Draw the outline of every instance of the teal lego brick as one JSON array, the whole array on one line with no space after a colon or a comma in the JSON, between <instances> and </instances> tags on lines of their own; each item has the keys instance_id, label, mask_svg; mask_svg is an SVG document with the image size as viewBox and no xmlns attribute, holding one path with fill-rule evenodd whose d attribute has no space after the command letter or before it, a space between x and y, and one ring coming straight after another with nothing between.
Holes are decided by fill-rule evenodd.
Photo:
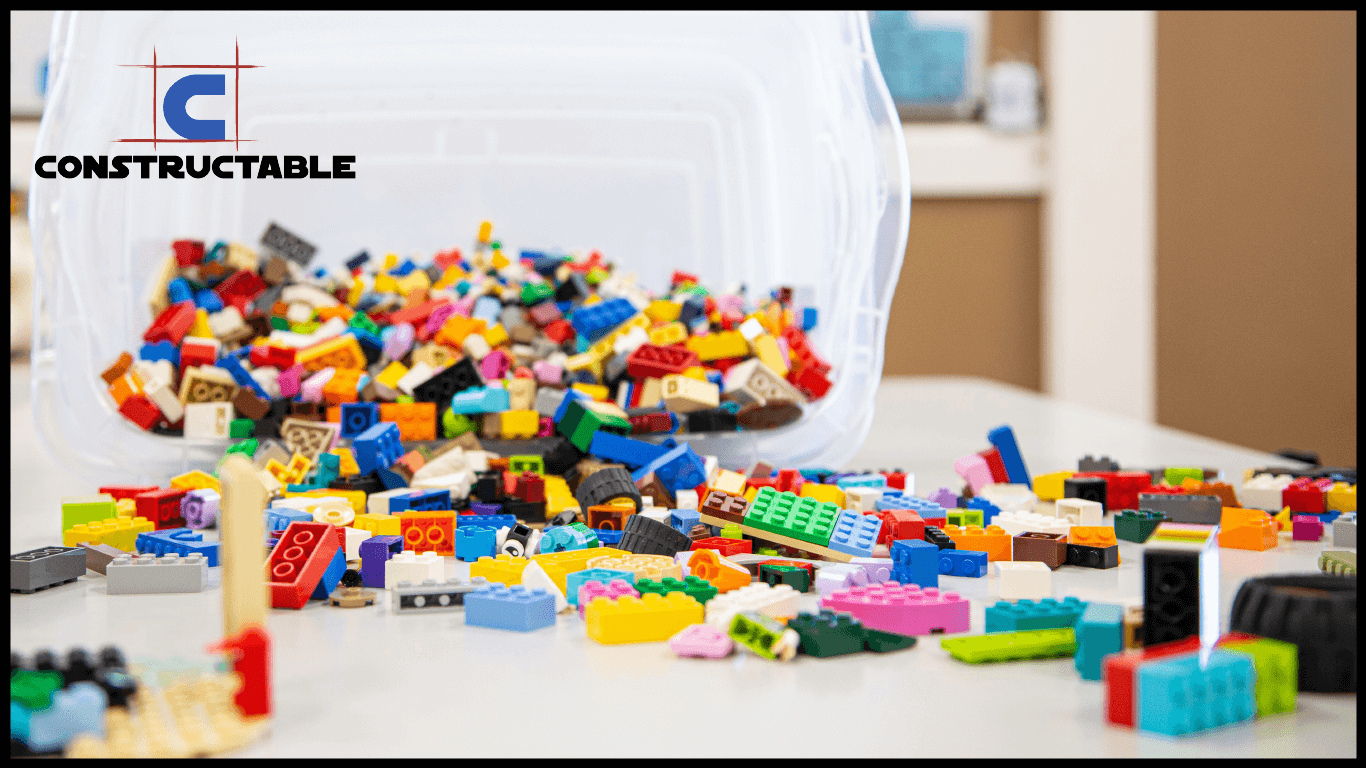
<instances>
[{"instance_id":1,"label":"teal lego brick","mask_svg":"<svg viewBox=\"0 0 1366 768\"><path fill-rule=\"evenodd\" d=\"M1211 653L1207 666L1202 669L1198 653L1162 659L1139 667L1137 680L1138 714L1136 726L1139 730L1177 737L1253 719L1257 711L1254 694L1255 676L1253 658L1245 654L1216 650Z\"/></svg>"},{"instance_id":2,"label":"teal lego brick","mask_svg":"<svg viewBox=\"0 0 1366 768\"><path fill-rule=\"evenodd\" d=\"M1001 601L985 609L985 632L990 633L1075 627L1089 603L1074 597L1067 597L1060 601L1053 598L1045 598L1036 602L1026 599L1013 602Z\"/></svg>"},{"instance_id":3,"label":"teal lego brick","mask_svg":"<svg viewBox=\"0 0 1366 768\"><path fill-rule=\"evenodd\" d=\"M1085 609L1076 627L1077 647L1075 666L1083 679L1097 681L1102 678L1102 660L1106 655L1123 651L1123 607L1116 605L1091 603Z\"/></svg>"}]
</instances>

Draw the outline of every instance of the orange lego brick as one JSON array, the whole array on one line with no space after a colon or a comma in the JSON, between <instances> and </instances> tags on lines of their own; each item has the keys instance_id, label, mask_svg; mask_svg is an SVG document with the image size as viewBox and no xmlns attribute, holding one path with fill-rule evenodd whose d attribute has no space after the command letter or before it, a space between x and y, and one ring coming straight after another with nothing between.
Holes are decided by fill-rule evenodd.
<instances>
[{"instance_id":1,"label":"orange lego brick","mask_svg":"<svg viewBox=\"0 0 1366 768\"><path fill-rule=\"evenodd\" d=\"M1270 514L1262 510L1224 507L1221 514L1220 530L1218 541L1220 547L1258 551L1264 551L1279 545L1278 531L1280 526Z\"/></svg>"},{"instance_id":2,"label":"orange lego brick","mask_svg":"<svg viewBox=\"0 0 1366 768\"><path fill-rule=\"evenodd\" d=\"M981 551L987 552L989 562L1000 561L1010 561L1012 557L1012 539L1001 526L991 525L984 530L980 526L972 525L965 528L954 525L945 525L944 531L960 550Z\"/></svg>"},{"instance_id":3,"label":"orange lego brick","mask_svg":"<svg viewBox=\"0 0 1366 768\"><path fill-rule=\"evenodd\" d=\"M1183 479L1180 486L1192 495L1215 495L1220 497L1222 506L1232 508L1242 507L1237 499L1235 490L1230 484L1221 482L1210 483L1196 480L1188 477Z\"/></svg>"},{"instance_id":4,"label":"orange lego brick","mask_svg":"<svg viewBox=\"0 0 1366 768\"><path fill-rule=\"evenodd\" d=\"M296 356L296 364L302 365L307 372L316 372L328 367L336 368L339 372L343 370L356 370L362 372L366 369L366 359L355 336L349 334L336 337L299 351Z\"/></svg>"},{"instance_id":5,"label":"orange lego brick","mask_svg":"<svg viewBox=\"0 0 1366 768\"><path fill-rule=\"evenodd\" d=\"M330 307L320 307L316 309L316 316L320 321L325 322L336 316L344 320L349 321L354 314L354 310L344 304L340 304Z\"/></svg>"},{"instance_id":6,"label":"orange lego brick","mask_svg":"<svg viewBox=\"0 0 1366 768\"><path fill-rule=\"evenodd\" d=\"M325 413L325 420L334 423L340 423L340 405L335 406L327 406Z\"/></svg>"},{"instance_id":7,"label":"orange lego brick","mask_svg":"<svg viewBox=\"0 0 1366 768\"><path fill-rule=\"evenodd\" d=\"M421 469L425 464L424 456L416 451L411 451L395 461L395 464L402 464L414 473Z\"/></svg>"},{"instance_id":8,"label":"orange lego brick","mask_svg":"<svg viewBox=\"0 0 1366 768\"><path fill-rule=\"evenodd\" d=\"M481 333L485 330L486 322L482 319L473 319L457 315L452 315L432 339L436 343L459 350L465 338L472 333Z\"/></svg>"},{"instance_id":9,"label":"orange lego brick","mask_svg":"<svg viewBox=\"0 0 1366 768\"><path fill-rule=\"evenodd\" d=\"M120 406L131 396L142 393L143 389L134 374L130 372L119 377L112 383L108 387L109 392Z\"/></svg>"},{"instance_id":10,"label":"orange lego brick","mask_svg":"<svg viewBox=\"0 0 1366 768\"><path fill-rule=\"evenodd\" d=\"M359 398L357 388L360 378L364 373L364 369L344 369L338 368L332 377L325 385L323 389L324 402L329 405L339 405L343 403L357 402Z\"/></svg>"},{"instance_id":11,"label":"orange lego brick","mask_svg":"<svg viewBox=\"0 0 1366 768\"><path fill-rule=\"evenodd\" d=\"M380 403L380 420L384 422L392 422L397 423L402 441L419 440L436 440L436 428L437 404L433 402L416 402L412 403Z\"/></svg>"},{"instance_id":12,"label":"orange lego brick","mask_svg":"<svg viewBox=\"0 0 1366 768\"><path fill-rule=\"evenodd\" d=\"M454 542L455 512L447 510L442 511L406 511L399 514L401 533L404 539L404 549L419 552L433 551L442 556L454 556Z\"/></svg>"},{"instance_id":13,"label":"orange lego brick","mask_svg":"<svg viewBox=\"0 0 1366 768\"><path fill-rule=\"evenodd\" d=\"M1069 532L1069 543L1097 547L1107 547L1117 544L1115 529L1110 526L1072 526Z\"/></svg>"},{"instance_id":14,"label":"orange lego brick","mask_svg":"<svg viewBox=\"0 0 1366 768\"><path fill-rule=\"evenodd\" d=\"M693 552L688 564L690 575L695 575L707 581L722 594L749 585L752 577L748 570L723 557L715 549L700 549Z\"/></svg>"}]
</instances>

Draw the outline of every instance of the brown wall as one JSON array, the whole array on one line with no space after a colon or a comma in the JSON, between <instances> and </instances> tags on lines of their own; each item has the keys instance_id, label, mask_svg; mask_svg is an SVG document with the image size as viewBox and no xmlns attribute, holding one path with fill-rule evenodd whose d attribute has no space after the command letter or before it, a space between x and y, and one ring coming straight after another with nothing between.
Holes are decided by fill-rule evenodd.
<instances>
[{"instance_id":1,"label":"brown wall","mask_svg":"<svg viewBox=\"0 0 1366 768\"><path fill-rule=\"evenodd\" d=\"M1267 451L1291 446L1319 451L1326 464L1356 464L1356 445L1356 267L1357 99L1356 14L1352 12L1159 12L1157 24L1157 320L1158 422Z\"/></svg>"}]
</instances>

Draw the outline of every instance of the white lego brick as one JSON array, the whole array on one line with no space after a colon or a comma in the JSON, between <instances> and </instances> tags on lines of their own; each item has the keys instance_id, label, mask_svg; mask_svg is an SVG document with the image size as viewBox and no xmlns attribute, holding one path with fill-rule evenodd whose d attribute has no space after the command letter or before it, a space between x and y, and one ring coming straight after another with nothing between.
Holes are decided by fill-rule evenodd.
<instances>
[{"instance_id":1,"label":"white lego brick","mask_svg":"<svg viewBox=\"0 0 1366 768\"><path fill-rule=\"evenodd\" d=\"M1048 597L1052 597L1051 570L1045 563L1033 561L1017 562L1008 562L996 561L999 581L1000 598L1004 600L1015 600L1024 599L1037 600Z\"/></svg>"},{"instance_id":2,"label":"white lego brick","mask_svg":"<svg viewBox=\"0 0 1366 768\"><path fill-rule=\"evenodd\" d=\"M173 424L181 420L184 416L184 406L165 381L159 378L155 378L144 382L144 394L153 404L157 406L168 422Z\"/></svg>"},{"instance_id":3,"label":"white lego brick","mask_svg":"<svg viewBox=\"0 0 1366 768\"><path fill-rule=\"evenodd\" d=\"M740 473L724 469L720 469L708 487L715 490L719 490L734 495L743 495L746 488L746 477Z\"/></svg>"},{"instance_id":4,"label":"white lego brick","mask_svg":"<svg viewBox=\"0 0 1366 768\"><path fill-rule=\"evenodd\" d=\"M284 288L279 299L286 304L303 303L312 307L333 307L338 306L340 302L333 296L320 289L308 284L293 284Z\"/></svg>"},{"instance_id":5,"label":"white lego brick","mask_svg":"<svg viewBox=\"0 0 1366 768\"><path fill-rule=\"evenodd\" d=\"M490 452L484 451L466 451L467 470L476 474L488 471L489 466Z\"/></svg>"},{"instance_id":6,"label":"white lego brick","mask_svg":"<svg viewBox=\"0 0 1366 768\"><path fill-rule=\"evenodd\" d=\"M483 336L476 333L470 333L462 342L462 349L467 355L475 360L481 360L485 357L492 351L490 346Z\"/></svg>"},{"instance_id":7,"label":"white lego brick","mask_svg":"<svg viewBox=\"0 0 1366 768\"><path fill-rule=\"evenodd\" d=\"M374 535L371 531L362 530L351 527L347 527L343 529L345 532L345 560L352 561L360 559L359 550L360 543Z\"/></svg>"},{"instance_id":8,"label":"white lego brick","mask_svg":"<svg viewBox=\"0 0 1366 768\"><path fill-rule=\"evenodd\" d=\"M144 360L137 360L131 366L145 385L154 380L158 380L169 386L176 378L176 372L174 366L167 360L158 360L154 361Z\"/></svg>"},{"instance_id":9,"label":"white lego brick","mask_svg":"<svg viewBox=\"0 0 1366 768\"><path fill-rule=\"evenodd\" d=\"M845 488L846 509L862 512L874 510L876 504L881 498L886 489L862 487Z\"/></svg>"},{"instance_id":10,"label":"white lego brick","mask_svg":"<svg viewBox=\"0 0 1366 768\"><path fill-rule=\"evenodd\" d=\"M884 583L891 580L894 566L894 561L890 558L866 557L853 557L847 564L851 566L856 566L864 571L865 581L859 581L857 585Z\"/></svg>"},{"instance_id":11,"label":"white lego brick","mask_svg":"<svg viewBox=\"0 0 1366 768\"><path fill-rule=\"evenodd\" d=\"M536 560L531 560L522 571L521 584L529 589L542 588L555 597L555 610L557 614L566 611L571 607L566 597L553 580Z\"/></svg>"},{"instance_id":12,"label":"white lego brick","mask_svg":"<svg viewBox=\"0 0 1366 768\"><path fill-rule=\"evenodd\" d=\"M1289 475L1279 475L1259 474L1244 483L1235 493L1242 507L1262 510L1277 513L1283 508L1282 499L1282 491L1293 482L1294 478Z\"/></svg>"},{"instance_id":13,"label":"white lego brick","mask_svg":"<svg viewBox=\"0 0 1366 768\"><path fill-rule=\"evenodd\" d=\"M832 592L857 586L865 586L867 582L867 575L862 567L844 563L824 565L817 573L815 587L823 597Z\"/></svg>"},{"instance_id":14,"label":"white lego brick","mask_svg":"<svg viewBox=\"0 0 1366 768\"><path fill-rule=\"evenodd\" d=\"M239 310L233 306L226 306L223 310L208 314L209 328L216 338L223 339L249 334L250 332Z\"/></svg>"},{"instance_id":15,"label":"white lego brick","mask_svg":"<svg viewBox=\"0 0 1366 768\"><path fill-rule=\"evenodd\" d=\"M721 470L718 457L711 455L703 455L702 457L704 464L704 475L706 479L708 487L711 487L713 481Z\"/></svg>"},{"instance_id":16,"label":"white lego brick","mask_svg":"<svg viewBox=\"0 0 1366 768\"><path fill-rule=\"evenodd\" d=\"M414 473L412 479L416 480L444 475L466 469L467 464L465 451L457 446L437 456L425 464Z\"/></svg>"},{"instance_id":17,"label":"white lego brick","mask_svg":"<svg viewBox=\"0 0 1366 768\"><path fill-rule=\"evenodd\" d=\"M629 355L642 345L649 342L649 334L642 328L636 326L613 340L613 353Z\"/></svg>"},{"instance_id":18,"label":"white lego brick","mask_svg":"<svg viewBox=\"0 0 1366 768\"><path fill-rule=\"evenodd\" d=\"M435 371L426 363L418 360L396 383L396 389L407 395L412 396L414 387L424 383L435 375Z\"/></svg>"},{"instance_id":19,"label":"white lego brick","mask_svg":"<svg viewBox=\"0 0 1366 768\"><path fill-rule=\"evenodd\" d=\"M190 403L184 406L184 439L228 439L230 434L230 424L234 418L234 409L231 403L224 402Z\"/></svg>"},{"instance_id":20,"label":"white lego brick","mask_svg":"<svg viewBox=\"0 0 1366 768\"><path fill-rule=\"evenodd\" d=\"M975 494L989 501L997 506L1003 511L1031 511L1039 499L1025 484L998 483L992 483L983 486L980 491Z\"/></svg>"},{"instance_id":21,"label":"white lego brick","mask_svg":"<svg viewBox=\"0 0 1366 768\"><path fill-rule=\"evenodd\" d=\"M683 489L675 492L675 504L677 509L690 509L695 510L699 509L699 500L698 495L695 489Z\"/></svg>"},{"instance_id":22,"label":"white lego brick","mask_svg":"<svg viewBox=\"0 0 1366 768\"><path fill-rule=\"evenodd\" d=\"M1333 546L1357 548L1356 526L1356 516L1353 512L1338 516L1332 524Z\"/></svg>"},{"instance_id":23,"label":"white lego brick","mask_svg":"<svg viewBox=\"0 0 1366 768\"><path fill-rule=\"evenodd\" d=\"M456 472L435 477L428 477L421 479L414 479L411 484L411 489L448 489L451 493L453 499L462 499L468 497L474 481L474 475L466 469Z\"/></svg>"},{"instance_id":24,"label":"white lego brick","mask_svg":"<svg viewBox=\"0 0 1366 768\"><path fill-rule=\"evenodd\" d=\"M670 521L672 510L666 508L656 507L650 507L646 508L642 508L638 514L668 525Z\"/></svg>"},{"instance_id":25,"label":"white lego brick","mask_svg":"<svg viewBox=\"0 0 1366 768\"><path fill-rule=\"evenodd\" d=\"M736 613L754 611L772 617L788 617L797 615L800 594L789 585L783 584L774 587L764 582L757 582L716 596L706 603L706 623L727 629Z\"/></svg>"},{"instance_id":26,"label":"white lego brick","mask_svg":"<svg viewBox=\"0 0 1366 768\"><path fill-rule=\"evenodd\" d=\"M394 589L400 581L409 581L415 584L421 584L425 579L444 580L444 560L434 552L425 552L418 554L408 549L388 559L385 564L385 589Z\"/></svg>"},{"instance_id":27,"label":"white lego brick","mask_svg":"<svg viewBox=\"0 0 1366 768\"><path fill-rule=\"evenodd\" d=\"M1033 513L1049 517L1057 517L1056 501L1041 501L1033 506Z\"/></svg>"},{"instance_id":28,"label":"white lego brick","mask_svg":"<svg viewBox=\"0 0 1366 768\"><path fill-rule=\"evenodd\" d=\"M196 553L183 557L173 553L160 557L149 555L136 556L124 555L117 557L106 566L107 594L154 594L203 592L208 583L208 561L203 555Z\"/></svg>"},{"instance_id":29,"label":"white lego brick","mask_svg":"<svg viewBox=\"0 0 1366 768\"><path fill-rule=\"evenodd\" d=\"M1104 512L1103 505L1098 502L1074 498L1066 498L1055 501L1056 514L1058 519L1064 519L1073 525L1090 526L1097 526L1102 524Z\"/></svg>"},{"instance_id":30,"label":"white lego brick","mask_svg":"<svg viewBox=\"0 0 1366 768\"><path fill-rule=\"evenodd\" d=\"M1013 511L1007 512L1003 511L993 519L993 524L1001 527L1008 534L1013 537L1026 532L1035 532L1055 534L1068 534L1072 524L1065 519L1042 515L1030 512Z\"/></svg>"},{"instance_id":31,"label":"white lego brick","mask_svg":"<svg viewBox=\"0 0 1366 768\"><path fill-rule=\"evenodd\" d=\"M255 382L267 393L272 400L281 397L278 378L280 372L277 368L270 366L266 366L250 370L250 375Z\"/></svg>"},{"instance_id":32,"label":"white lego brick","mask_svg":"<svg viewBox=\"0 0 1366 768\"><path fill-rule=\"evenodd\" d=\"M367 494L367 512L371 514L382 514L387 515L391 514L390 499L401 495L406 496L412 492L412 488L407 487Z\"/></svg>"}]
</instances>

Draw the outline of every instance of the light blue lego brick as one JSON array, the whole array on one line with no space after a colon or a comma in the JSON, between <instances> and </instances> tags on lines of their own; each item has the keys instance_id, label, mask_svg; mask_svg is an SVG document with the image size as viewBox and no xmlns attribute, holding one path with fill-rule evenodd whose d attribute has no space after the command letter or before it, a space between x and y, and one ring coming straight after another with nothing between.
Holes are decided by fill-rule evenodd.
<instances>
[{"instance_id":1,"label":"light blue lego brick","mask_svg":"<svg viewBox=\"0 0 1366 768\"><path fill-rule=\"evenodd\" d=\"M489 326L496 324L502 309L501 301L496 297L488 295L484 295L477 299L469 317L473 319L484 319Z\"/></svg>"},{"instance_id":2,"label":"light blue lego brick","mask_svg":"<svg viewBox=\"0 0 1366 768\"><path fill-rule=\"evenodd\" d=\"M1102 661L1104 656L1123 651L1123 608L1117 605L1089 603L1076 626L1077 651L1074 660L1075 666L1084 680L1100 680L1102 675Z\"/></svg>"},{"instance_id":3,"label":"light blue lego brick","mask_svg":"<svg viewBox=\"0 0 1366 768\"><path fill-rule=\"evenodd\" d=\"M521 585L509 587L496 583L468 593L465 598L465 625L526 632L552 626L555 622L555 597L544 589L539 588L531 589Z\"/></svg>"},{"instance_id":4,"label":"light blue lego brick","mask_svg":"<svg viewBox=\"0 0 1366 768\"><path fill-rule=\"evenodd\" d=\"M219 542L204 542L202 534L185 527L140 533L136 537L135 546L139 553L151 553L160 557L170 553L186 556L190 554L200 554L205 557L210 567L218 566Z\"/></svg>"},{"instance_id":5,"label":"light blue lego brick","mask_svg":"<svg viewBox=\"0 0 1366 768\"><path fill-rule=\"evenodd\" d=\"M889 490L883 492L882 496L875 502L875 509L878 511L893 510L914 510L912 497L899 490Z\"/></svg>"},{"instance_id":6,"label":"light blue lego brick","mask_svg":"<svg viewBox=\"0 0 1366 768\"><path fill-rule=\"evenodd\" d=\"M1029 600L1020 600L1014 603L1001 601L985 609L985 633L1064 628L1074 628L1089 603L1070 596L1060 601L1053 598L1045 598L1037 602Z\"/></svg>"},{"instance_id":7,"label":"light blue lego brick","mask_svg":"<svg viewBox=\"0 0 1366 768\"><path fill-rule=\"evenodd\" d=\"M487 386L472 388L456 393L452 398L450 410L454 413L461 414L492 413L510 410L510 401L508 391L500 387L493 387Z\"/></svg>"},{"instance_id":8,"label":"light blue lego brick","mask_svg":"<svg viewBox=\"0 0 1366 768\"><path fill-rule=\"evenodd\" d=\"M950 549L943 549L938 552L938 572L942 575L948 575L975 578L986 577L988 570L988 557L987 552Z\"/></svg>"},{"instance_id":9,"label":"light blue lego brick","mask_svg":"<svg viewBox=\"0 0 1366 768\"><path fill-rule=\"evenodd\" d=\"M837 517L827 548L858 557L870 557L883 523L879 518L869 515L863 515L850 510L842 510Z\"/></svg>"},{"instance_id":10,"label":"light blue lego brick","mask_svg":"<svg viewBox=\"0 0 1366 768\"><path fill-rule=\"evenodd\" d=\"M459 560L465 562L474 562L480 557L493 557L496 549L497 528L492 527L469 525L464 525L456 528L454 532L454 541L455 557Z\"/></svg>"},{"instance_id":11,"label":"light blue lego brick","mask_svg":"<svg viewBox=\"0 0 1366 768\"><path fill-rule=\"evenodd\" d=\"M915 584L923 588L938 587L938 559L939 547L923 540L893 540L890 550L894 565L894 579L903 584Z\"/></svg>"},{"instance_id":12,"label":"light blue lego brick","mask_svg":"<svg viewBox=\"0 0 1366 768\"><path fill-rule=\"evenodd\" d=\"M360 474L364 475L382 468L386 468L403 455L397 424L392 422L379 422L352 440L353 453Z\"/></svg>"},{"instance_id":13,"label":"light blue lego brick","mask_svg":"<svg viewBox=\"0 0 1366 768\"><path fill-rule=\"evenodd\" d=\"M264 533L267 546L273 546L273 542L277 540L273 532L286 530L291 522L310 522L314 519L311 514L305 511L287 507L273 507L265 510L264 517Z\"/></svg>"},{"instance_id":14,"label":"light blue lego brick","mask_svg":"<svg viewBox=\"0 0 1366 768\"><path fill-rule=\"evenodd\" d=\"M543 529L543 533L539 546L539 551L546 554L558 552L591 548L599 545L595 535L591 542L583 531L571 526L554 526Z\"/></svg>"},{"instance_id":15,"label":"light blue lego brick","mask_svg":"<svg viewBox=\"0 0 1366 768\"><path fill-rule=\"evenodd\" d=\"M1025 466L1012 429L1007 425L1003 425L988 432L988 440L999 452L1010 483L1024 484L1032 490L1032 480Z\"/></svg>"},{"instance_id":16,"label":"light blue lego brick","mask_svg":"<svg viewBox=\"0 0 1366 768\"><path fill-rule=\"evenodd\" d=\"M839 488L843 489L855 487L862 487L877 488L886 487L886 479L884 475L876 474L853 475L849 475L839 478L835 483Z\"/></svg>"},{"instance_id":17,"label":"light blue lego brick","mask_svg":"<svg viewBox=\"0 0 1366 768\"><path fill-rule=\"evenodd\" d=\"M488 515L468 514L457 514L455 518L457 530L461 527L472 526L491 527L495 529L514 526L518 523L514 514L492 514Z\"/></svg>"},{"instance_id":18,"label":"light blue lego brick","mask_svg":"<svg viewBox=\"0 0 1366 768\"><path fill-rule=\"evenodd\" d=\"M237 357L230 355L219 357L216 365L228 372L239 386L248 388L260 398L268 402L272 399L268 394L251 376Z\"/></svg>"},{"instance_id":19,"label":"light blue lego brick","mask_svg":"<svg viewBox=\"0 0 1366 768\"><path fill-rule=\"evenodd\" d=\"M29 713L27 745L35 752L46 752L61 749L78 734L92 734L102 738L105 734L105 716L108 705L107 696L97 683L87 681L74 683L64 690L54 692L52 705L46 709Z\"/></svg>"},{"instance_id":20,"label":"light blue lego brick","mask_svg":"<svg viewBox=\"0 0 1366 768\"><path fill-rule=\"evenodd\" d=\"M592 568L568 574L566 578L566 598L570 604L577 607L578 603L578 594L581 587L590 581L598 581L606 584L614 579L623 579L634 586L635 573L631 571L601 568Z\"/></svg>"},{"instance_id":21,"label":"light blue lego brick","mask_svg":"<svg viewBox=\"0 0 1366 768\"><path fill-rule=\"evenodd\" d=\"M648 464L668 452L669 448L624 436L611 433L601 429L593 433L589 446L588 453L599 458L624 464L629 468L635 469Z\"/></svg>"},{"instance_id":22,"label":"light blue lego brick","mask_svg":"<svg viewBox=\"0 0 1366 768\"><path fill-rule=\"evenodd\" d=\"M346 568L345 553L344 548L339 548L336 552L311 596L310 599L319 600L327 599L337 587Z\"/></svg>"},{"instance_id":23,"label":"light blue lego brick","mask_svg":"<svg viewBox=\"0 0 1366 768\"><path fill-rule=\"evenodd\" d=\"M29 733L29 728L31 711L17 702L12 700L11 703L11 738L21 740L27 742Z\"/></svg>"},{"instance_id":24,"label":"light blue lego brick","mask_svg":"<svg viewBox=\"0 0 1366 768\"><path fill-rule=\"evenodd\" d=\"M322 487L326 487L339 476L340 464L340 456L330 453L319 454L315 475L315 483Z\"/></svg>"},{"instance_id":25,"label":"light blue lego brick","mask_svg":"<svg viewBox=\"0 0 1366 768\"><path fill-rule=\"evenodd\" d=\"M700 514L697 510L691 509L676 509L671 511L670 518L670 525L676 530L686 535L690 533L692 527L700 523Z\"/></svg>"},{"instance_id":26,"label":"light blue lego brick","mask_svg":"<svg viewBox=\"0 0 1366 768\"><path fill-rule=\"evenodd\" d=\"M1254 664L1251 655L1214 650L1206 667L1201 669L1198 653L1158 659L1138 667L1136 683L1137 710L1136 726L1139 730L1171 736L1181 736L1253 719L1256 713Z\"/></svg>"}]
</instances>

